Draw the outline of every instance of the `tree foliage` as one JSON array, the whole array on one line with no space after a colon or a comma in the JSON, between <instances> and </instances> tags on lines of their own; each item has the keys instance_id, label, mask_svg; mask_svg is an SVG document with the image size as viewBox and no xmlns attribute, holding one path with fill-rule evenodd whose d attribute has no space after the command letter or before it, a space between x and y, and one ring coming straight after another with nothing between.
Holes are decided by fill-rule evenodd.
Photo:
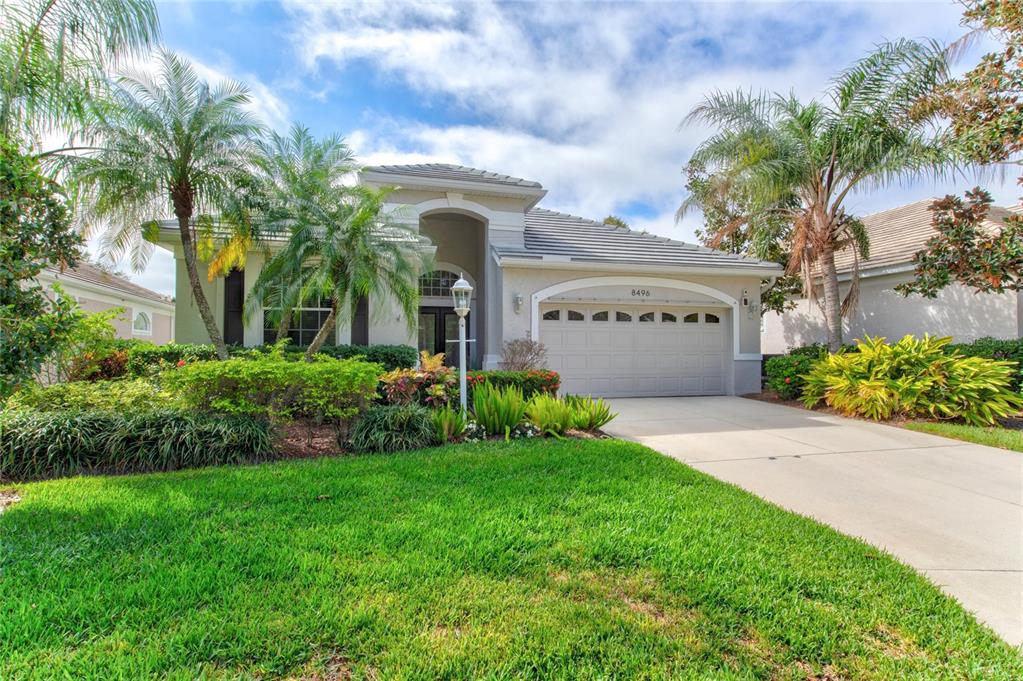
<instances>
[{"instance_id":1,"label":"tree foliage","mask_svg":"<svg viewBox=\"0 0 1023 681\"><path fill-rule=\"evenodd\" d=\"M984 224L988 216L992 201L990 194L978 188L966 193L966 200L953 196L947 196L931 204L932 222L937 234L927 241L926 248L914 256L915 280L895 287L903 295L916 293L933 299L940 290L953 283L958 283L986 293L1023 290L1023 222L1018 215L1005 219L1000 230Z\"/></svg>"},{"instance_id":2,"label":"tree foliage","mask_svg":"<svg viewBox=\"0 0 1023 681\"><path fill-rule=\"evenodd\" d=\"M121 58L143 53L159 36L159 24L155 4L150 0L21 0L0 2L0 133L10 138L26 135L32 137L61 128L69 129L77 127L87 120L93 103L106 95L108 70Z\"/></svg>"},{"instance_id":3,"label":"tree foliage","mask_svg":"<svg viewBox=\"0 0 1023 681\"><path fill-rule=\"evenodd\" d=\"M806 295L819 300L831 347L837 349L842 341L841 317L855 307L859 280L854 267L851 287L843 298L840 294L834 257L836 252L849 247L857 258L868 256L868 239L862 222L845 211L845 198L855 190L885 186L903 177L942 172L956 158L937 125L938 113L920 105L948 79L947 55L935 44L904 40L884 44L837 76L828 89L827 101L802 102L791 95L737 91L712 93L690 113L686 121L712 125L716 130L693 154L692 161L705 166L716 188L737 193L747 205L743 222L754 233L773 237L773 226L782 220L792 226L785 240L788 253L787 274L800 275ZM693 195L682 206L683 211L700 203Z\"/></svg>"},{"instance_id":4,"label":"tree foliage","mask_svg":"<svg viewBox=\"0 0 1023 681\"><path fill-rule=\"evenodd\" d=\"M61 268L74 265L81 256L82 239L72 228L67 202L61 187L44 175L35 160L19 152L15 145L0 138L0 395L6 395L18 385L30 379L59 344L75 320L73 300L58 291L52 299L35 280L42 270L49 266Z\"/></svg>"}]
</instances>

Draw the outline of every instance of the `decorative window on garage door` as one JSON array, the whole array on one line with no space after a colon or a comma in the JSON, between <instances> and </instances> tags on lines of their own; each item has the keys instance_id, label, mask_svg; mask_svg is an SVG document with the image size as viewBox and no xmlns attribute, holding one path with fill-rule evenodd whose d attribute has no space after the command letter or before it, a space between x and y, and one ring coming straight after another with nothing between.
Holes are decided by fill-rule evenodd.
<instances>
[{"instance_id":1,"label":"decorative window on garage door","mask_svg":"<svg viewBox=\"0 0 1023 681\"><path fill-rule=\"evenodd\" d=\"M560 309L554 309L553 310L549 310L543 313L543 320L548 321L556 321L560 320Z\"/></svg>"}]
</instances>

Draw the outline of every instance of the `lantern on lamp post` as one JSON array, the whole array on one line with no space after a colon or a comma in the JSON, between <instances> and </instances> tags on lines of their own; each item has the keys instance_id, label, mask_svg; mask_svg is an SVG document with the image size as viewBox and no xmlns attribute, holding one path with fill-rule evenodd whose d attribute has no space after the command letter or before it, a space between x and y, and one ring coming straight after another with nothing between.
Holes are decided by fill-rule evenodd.
<instances>
[{"instance_id":1,"label":"lantern on lamp post","mask_svg":"<svg viewBox=\"0 0 1023 681\"><path fill-rule=\"evenodd\" d=\"M459 372L460 404L463 414L467 413L466 346L467 342L466 335L466 316L469 311L473 288L460 273L460 277L451 288L455 311L459 319Z\"/></svg>"}]
</instances>

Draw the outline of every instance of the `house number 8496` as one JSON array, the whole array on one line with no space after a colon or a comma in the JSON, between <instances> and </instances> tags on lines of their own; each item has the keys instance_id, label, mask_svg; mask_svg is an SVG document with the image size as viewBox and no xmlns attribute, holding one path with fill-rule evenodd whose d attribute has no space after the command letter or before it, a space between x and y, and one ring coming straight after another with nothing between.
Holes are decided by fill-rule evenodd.
<instances>
[{"instance_id":1,"label":"house number 8496","mask_svg":"<svg viewBox=\"0 0 1023 681\"><path fill-rule=\"evenodd\" d=\"M651 294L648 289L640 288L635 288L631 290L632 297L649 297Z\"/></svg>"}]
</instances>

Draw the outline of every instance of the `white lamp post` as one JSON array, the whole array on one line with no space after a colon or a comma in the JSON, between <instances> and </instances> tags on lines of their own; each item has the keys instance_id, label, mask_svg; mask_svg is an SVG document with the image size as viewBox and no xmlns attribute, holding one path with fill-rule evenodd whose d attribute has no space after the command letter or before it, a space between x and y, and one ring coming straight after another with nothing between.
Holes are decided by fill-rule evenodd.
<instances>
[{"instance_id":1,"label":"white lamp post","mask_svg":"<svg viewBox=\"0 0 1023 681\"><path fill-rule=\"evenodd\" d=\"M467 413L467 388L466 373L467 369L466 350L466 323L465 318L469 311L471 296L473 288L460 273L460 277L451 288L454 304L454 309L459 318L459 370L460 404L463 413Z\"/></svg>"}]
</instances>

